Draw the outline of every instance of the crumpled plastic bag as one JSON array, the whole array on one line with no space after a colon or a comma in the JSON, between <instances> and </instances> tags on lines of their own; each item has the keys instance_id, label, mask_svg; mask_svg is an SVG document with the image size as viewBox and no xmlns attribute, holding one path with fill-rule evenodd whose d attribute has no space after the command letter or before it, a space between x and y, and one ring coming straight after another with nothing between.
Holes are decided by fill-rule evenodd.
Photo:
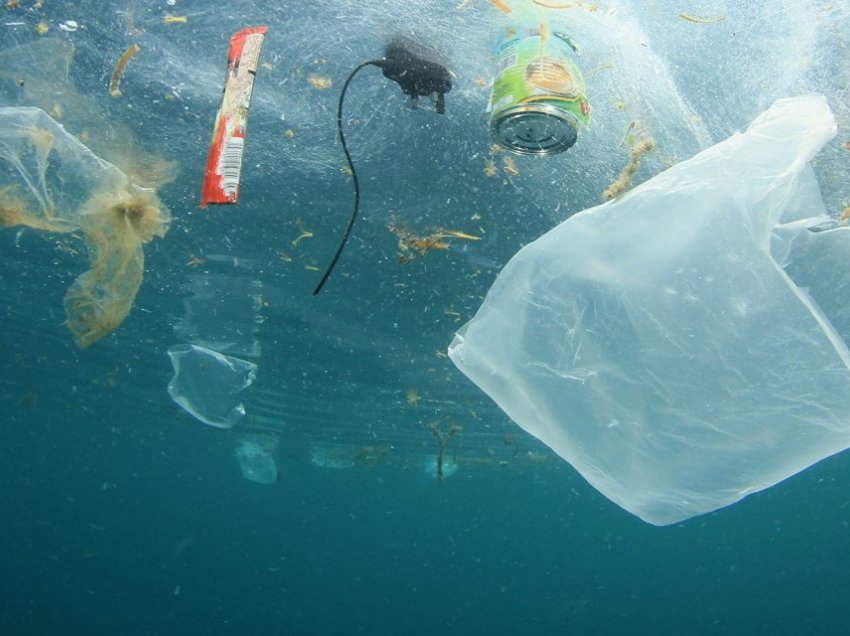
<instances>
[{"instance_id":1,"label":"crumpled plastic bag","mask_svg":"<svg viewBox=\"0 0 850 636\"><path fill-rule=\"evenodd\" d=\"M49 233L66 233L82 229L89 251L89 270L81 274L68 289L64 299L68 327L79 347L84 348L114 331L129 314L143 278L144 266L143 245L167 232L171 217L153 190L138 187L120 170L91 152L82 142L41 109L32 107L0 107L0 227L26 227Z\"/></svg>"},{"instance_id":2,"label":"crumpled plastic bag","mask_svg":"<svg viewBox=\"0 0 850 636\"><path fill-rule=\"evenodd\" d=\"M448 352L455 364L525 430L543 441L612 501L651 524L672 524L731 504L850 446L850 357L845 340L850 336L850 231L829 221L809 161L837 130L825 97L815 95L779 100L744 131L675 166L617 199L573 216L516 254L496 279L477 315L459 331Z\"/></svg>"},{"instance_id":3,"label":"crumpled plastic bag","mask_svg":"<svg viewBox=\"0 0 850 636\"><path fill-rule=\"evenodd\" d=\"M214 427L228 429L233 427L247 412L239 394L256 380L257 364L195 345L185 344L171 347L167 352L171 360L174 373L168 385L168 393L178 405L201 422Z\"/></svg>"}]
</instances>

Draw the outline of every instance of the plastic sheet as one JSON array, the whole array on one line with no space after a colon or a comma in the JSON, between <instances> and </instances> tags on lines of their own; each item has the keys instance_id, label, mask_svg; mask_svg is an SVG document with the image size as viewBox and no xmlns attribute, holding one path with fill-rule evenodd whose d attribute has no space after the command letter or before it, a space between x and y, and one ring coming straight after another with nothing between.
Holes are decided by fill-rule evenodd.
<instances>
[{"instance_id":1,"label":"plastic sheet","mask_svg":"<svg viewBox=\"0 0 850 636\"><path fill-rule=\"evenodd\" d=\"M235 451L235 456L239 465L242 475L246 480L263 484L270 484L277 481L278 469L274 456L279 440L273 436L260 434L248 436L240 440Z\"/></svg>"},{"instance_id":2,"label":"plastic sheet","mask_svg":"<svg viewBox=\"0 0 850 636\"><path fill-rule=\"evenodd\" d=\"M252 384L256 376L257 364L235 358L195 345L179 345L169 348L168 353L174 369L174 374L168 386L168 391L173 400L186 411L205 424L220 428L232 428L245 414L245 408L238 393Z\"/></svg>"},{"instance_id":3,"label":"plastic sheet","mask_svg":"<svg viewBox=\"0 0 850 636\"><path fill-rule=\"evenodd\" d=\"M850 235L845 228L832 229L808 162L836 132L835 121L823 96L779 100L746 130L670 169L614 201L576 215L520 251L502 271L474 319L461 330L448 351L455 364L498 403L514 421L566 459L598 490L627 510L655 525L669 524L720 508L773 484L850 445L850 323L846 297Z\"/></svg>"},{"instance_id":4,"label":"plastic sheet","mask_svg":"<svg viewBox=\"0 0 850 636\"><path fill-rule=\"evenodd\" d=\"M174 326L175 334L188 342L226 354L256 358L261 355L261 346L258 335L259 327L264 319L262 312L262 297L263 287L260 281L252 278L222 275L197 275L187 277L186 287L190 294L183 301L185 314Z\"/></svg>"},{"instance_id":5,"label":"plastic sheet","mask_svg":"<svg viewBox=\"0 0 850 636\"><path fill-rule=\"evenodd\" d=\"M120 170L97 156L41 109L30 107L0 108L0 214L1 226L23 226L47 232L63 233L82 228L90 253L90 270L79 276L64 296L69 330L80 347L86 347L116 329L129 313L142 280L144 267L143 244L165 235L171 216L152 191L136 187Z\"/></svg>"}]
</instances>

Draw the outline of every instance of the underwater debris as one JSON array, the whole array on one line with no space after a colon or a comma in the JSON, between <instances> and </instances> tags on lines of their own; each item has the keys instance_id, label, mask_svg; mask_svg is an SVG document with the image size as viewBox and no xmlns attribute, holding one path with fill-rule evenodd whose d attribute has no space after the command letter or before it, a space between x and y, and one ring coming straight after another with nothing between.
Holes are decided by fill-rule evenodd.
<instances>
[{"instance_id":1,"label":"underwater debris","mask_svg":"<svg viewBox=\"0 0 850 636\"><path fill-rule=\"evenodd\" d=\"M164 23L169 24L184 24L188 22L187 16L180 16L168 13L166 13L163 18Z\"/></svg>"},{"instance_id":2,"label":"underwater debris","mask_svg":"<svg viewBox=\"0 0 850 636\"><path fill-rule=\"evenodd\" d=\"M442 235L438 232L425 236L418 235L406 229L400 227L391 221L386 228L398 238L398 259L400 263L407 263L415 259L417 255L423 256L433 249L444 250L449 249L450 244L442 240Z\"/></svg>"},{"instance_id":3,"label":"underwater debris","mask_svg":"<svg viewBox=\"0 0 850 636\"><path fill-rule=\"evenodd\" d=\"M170 219L155 194L129 188L116 192L107 192L96 195L84 207L80 216L80 224L89 247L91 269L78 277L68 290L64 300L68 326L79 348L85 348L116 329L129 313L143 278L144 256L142 245L149 242L155 236L164 237Z\"/></svg>"},{"instance_id":4,"label":"underwater debris","mask_svg":"<svg viewBox=\"0 0 850 636\"><path fill-rule=\"evenodd\" d=\"M239 394L256 380L257 364L196 345L184 344L169 348L167 352L172 364L174 374L168 385L168 392L177 405L201 422L210 426L227 429L231 428L247 413Z\"/></svg>"},{"instance_id":5,"label":"underwater debris","mask_svg":"<svg viewBox=\"0 0 850 636\"><path fill-rule=\"evenodd\" d=\"M0 183L0 225L26 227L52 233L65 233L81 229L90 253L90 269L79 276L69 288L64 299L68 327L78 346L84 348L116 329L129 313L142 280L144 265L143 245L167 232L170 216L153 191L140 188L131 183L121 171L98 157L42 110L37 108L1 108L0 113L0 158L16 168L6 178L18 179L10 184ZM61 186L69 181L79 186L70 190Z\"/></svg>"},{"instance_id":6,"label":"underwater debris","mask_svg":"<svg viewBox=\"0 0 850 636\"><path fill-rule=\"evenodd\" d=\"M189 255L189 259L186 263L186 266L194 268L198 267L206 263L206 259L200 256L190 253Z\"/></svg>"},{"instance_id":7,"label":"underwater debris","mask_svg":"<svg viewBox=\"0 0 850 636\"><path fill-rule=\"evenodd\" d=\"M497 172L497 167L495 163L492 159L487 159L485 163L484 172L485 176L490 177L496 176Z\"/></svg>"},{"instance_id":8,"label":"underwater debris","mask_svg":"<svg viewBox=\"0 0 850 636\"><path fill-rule=\"evenodd\" d=\"M0 226L7 227L26 225L35 229L56 233L67 232L75 229L60 221L55 221L48 218L43 219L35 217L29 218L25 211L25 204L23 199L16 193L17 185L0 188Z\"/></svg>"},{"instance_id":9,"label":"underwater debris","mask_svg":"<svg viewBox=\"0 0 850 636\"><path fill-rule=\"evenodd\" d=\"M318 90L327 90L333 87L333 83L330 77L314 74L310 74L307 79L307 82L314 88Z\"/></svg>"},{"instance_id":10,"label":"underwater debris","mask_svg":"<svg viewBox=\"0 0 850 636\"><path fill-rule=\"evenodd\" d=\"M506 14L510 14L512 11L510 7L506 3L501 0L489 0L491 4L492 4Z\"/></svg>"},{"instance_id":11,"label":"underwater debris","mask_svg":"<svg viewBox=\"0 0 850 636\"><path fill-rule=\"evenodd\" d=\"M476 241L480 240L480 237L464 233L459 231L453 230L441 229L440 231L444 237L450 237L462 239L467 240Z\"/></svg>"},{"instance_id":12,"label":"underwater debris","mask_svg":"<svg viewBox=\"0 0 850 636\"><path fill-rule=\"evenodd\" d=\"M513 158L507 155L503 156L503 171L510 176L518 176L519 172L516 164Z\"/></svg>"},{"instance_id":13,"label":"underwater debris","mask_svg":"<svg viewBox=\"0 0 850 636\"><path fill-rule=\"evenodd\" d=\"M114 98L121 97L120 85L121 79L126 66L130 59L142 49L136 44L131 44L124 52L119 59L112 73L109 89L110 95Z\"/></svg>"},{"instance_id":14,"label":"underwater debris","mask_svg":"<svg viewBox=\"0 0 850 636\"><path fill-rule=\"evenodd\" d=\"M297 222L299 229L300 235L290 242L293 247L297 247L301 241L307 238L314 238L314 233L305 229L302 220L298 218Z\"/></svg>"},{"instance_id":15,"label":"underwater debris","mask_svg":"<svg viewBox=\"0 0 850 636\"><path fill-rule=\"evenodd\" d=\"M699 24L710 24L719 22L727 19L725 15L721 15L709 17L701 17L688 14L684 13L678 13L679 17L687 21Z\"/></svg>"},{"instance_id":16,"label":"underwater debris","mask_svg":"<svg viewBox=\"0 0 850 636\"><path fill-rule=\"evenodd\" d=\"M417 407L419 402L421 398L418 392L415 388L408 388L406 392L405 397L406 403L410 406Z\"/></svg>"},{"instance_id":17,"label":"underwater debris","mask_svg":"<svg viewBox=\"0 0 850 636\"><path fill-rule=\"evenodd\" d=\"M607 201L616 197L623 193L630 186L632 178L638 169L641 161L644 156L655 148L656 144L654 139L650 137L636 143L631 147L628 164L621 172L619 176L602 194L603 200Z\"/></svg>"},{"instance_id":18,"label":"underwater debris","mask_svg":"<svg viewBox=\"0 0 850 636\"><path fill-rule=\"evenodd\" d=\"M398 261L403 264L413 261L417 256L423 256L432 250L448 250L451 244L444 239L453 238L465 240L480 240L480 237L453 230L449 230L441 228L429 235L419 235L406 228L399 226L395 220L391 220L387 226L388 230L398 238Z\"/></svg>"},{"instance_id":19,"label":"underwater debris","mask_svg":"<svg viewBox=\"0 0 850 636\"><path fill-rule=\"evenodd\" d=\"M74 62L74 45L69 39L45 38L21 45L0 50L0 80L13 81L21 87L21 103L41 109L47 113L53 113L54 120L61 115L63 128L70 133L76 134L91 152L118 168L137 186L155 189L175 179L178 173L176 164L146 150L139 142L132 128L126 124L115 122L103 116L101 107L97 100L78 91L71 81L69 74Z\"/></svg>"},{"instance_id":20,"label":"underwater debris","mask_svg":"<svg viewBox=\"0 0 850 636\"><path fill-rule=\"evenodd\" d=\"M572 8L574 4L573 2L555 2L544 0L533 0L534 4L546 8L555 9Z\"/></svg>"},{"instance_id":21,"label":"underwater debris","mask_svg":"<svg viewBox=\"0 0 850 636\"><path fill-rule=\"evenodd\" d=\"M275 436L264 434L250 434L240 439L234 453L242 475L246 480L262 484L271 484L277 481L278 469L274 456L277 451L279 439Z\"/></svg>"},{"instance_id":22,"label":"underwater debris","mask_svg":"<svg viewBox=\"0 0 850 636\"><path fill-rule=\"evenodd\" d=\"M454 468L449 467L445 461L444 455L447 447L455 436L463 430L461 426L453 423L445 433L440 423L436 421L426 424L426 428L434 435L438 442L438 451L435 464L435 475L438 485L442 484L444 477L448 477L456 471L456 462L449 462Z\"/></svg>"},{"instance_id":23,"label":"underwater debris","mask_svg":"<svg viewBox=\"0 0 850 636\"><path fill-rule=\"evenodd\" d=\"M205 208L208 204L235 204L238 199L243 154L247 128L247 117L261 50L268 26L246 28L233 34L230 40L226 78L222 102L216 117L212 143L208 155L202 189L201 208Z\"/></svg>"}]
</instances>

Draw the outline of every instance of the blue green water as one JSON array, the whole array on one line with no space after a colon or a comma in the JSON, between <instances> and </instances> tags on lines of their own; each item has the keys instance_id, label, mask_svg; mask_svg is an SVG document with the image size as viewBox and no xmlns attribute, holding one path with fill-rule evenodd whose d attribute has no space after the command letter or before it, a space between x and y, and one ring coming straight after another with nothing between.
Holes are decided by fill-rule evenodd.
<instances>
[{"instance_id":1,"label":"blue green water","mask_svg":"<svg viewBox=\"0 0 850 636\"><path fill-rule=\"evenodd\" d=\"M0 72L0 106L38 105L55 116L77 136L97 122L128 125L120 133L174 166L174 180L160 185L158 195L174 217L168 235L145 246L145 275L132 311L116 331L84 351L77 349L64 323L63 294L88 263L84 237L0 227L0 635L275 634L843 635L850 619L850 455L844 452L725 509L666 528L649 526L605 498L563 461L515 425L453 366L444 353L456 330L473 316L502 266L516 251L574 212L595 205L626 162L625 139L636 120L652 129L660 146L634 178L644 180L741 128L777 97L817 90L827 95L840 123L838 137L815 162L826 205L834 215L847 203L847 66L843 56L850 27L849 3L694 2L688 7L659 0L601 4L599 12L574 13L593 110L591 127L568 154L541 160L517 157L518 175L509 175L490 149L486 113L491 41L502 17L485 1L412 0L406 3L324 0L311 3L130 0L114 5L84 0L0 10L0 59L17 63L26 86ZM319 298L310 295L351 211L352 191L334 129L338 91L354 63L379 55L388 33L409 25L448 55L458 76L443 118L424 103L417 111L373 68L351 85L349 139L363 186L363 212L341 264ZM264 23L270 26L254 91L239 206L197 210L212 122L219 104L228 37L239 28ZM242 394L246 416L231 431L205 426L176 405L166 390L173 373L167 350L199 339L237 343L238 355L257 364L257 381ZM443 227L481 237L401 264L393 223L424 233ZM244 478L234 452L246 435L273 436L277 481L263 485ZM425 467L438 450L433 425L464 429L446 446L446 460L458 469L440 484ZM117 58L134 41L142 50L126 67L120 100L106 91ZM74 56L56 60L23 45L50 40L73 44ZM316 448L343 449L345 467L321 466ZM683 11L728 17L717 24L694 24L678 16ZM313 73L333 79L333 90L315 90L306 80ZM187 16L187 23L165 23L164 12ZM52 187L77 187L49 171ZM80 23L77 31L58 28L70 18ZM55 88L36 95L39 78ZM499 176L484 174L494 158ZM0 163L0 179L16 174ZM295 244L304 228L315 235Z\"/></svg>"},{"instance_id":2,"label":"blue green water","mask_svg":"<svg viewBox=\"0 0 850 636\"><path fill-rule=\"evenodd\" d=\"M785 483L733 507L678 526L656 529L631 517L593 491L565 465L555 464L520 470L494 467L460 472L438 487L413 470L399 471L376 467L329 473L297 461L282 461L280 482L264 487L240 479L230 452L189 427L174 427L140 418L121 405L100 409L96 420L83 400L70 403L62 413L41 402L21 407L18 396L3 395L4 403L18 415L5 421L0 466L2 594L0 632L7 634L163 634L186 633L376 634L491 633L518 634L845 634L850 583L850 498L847 487L850 468L846 455L830 460Z\"/></svg>"}]
</instances>

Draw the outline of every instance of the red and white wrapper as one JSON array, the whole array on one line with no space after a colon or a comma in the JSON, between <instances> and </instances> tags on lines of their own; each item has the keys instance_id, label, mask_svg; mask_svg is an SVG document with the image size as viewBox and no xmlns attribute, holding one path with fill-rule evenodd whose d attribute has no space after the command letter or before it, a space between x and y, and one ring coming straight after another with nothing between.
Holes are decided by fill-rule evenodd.
<instances>
[{"instance_id":1,"label":"red and white wrapper","mask_svg":"<svg viewBox=\"0 0 850 636\"><path fill-rule=\"evenodd\" d=\"M233 35L230 42L227 74L221 106L218 113L206 167L201 204L202 208L209 204L232 204L237 202L249 106L260 54L267 26L245 28Z\"/></svg>"}]
</instances>

